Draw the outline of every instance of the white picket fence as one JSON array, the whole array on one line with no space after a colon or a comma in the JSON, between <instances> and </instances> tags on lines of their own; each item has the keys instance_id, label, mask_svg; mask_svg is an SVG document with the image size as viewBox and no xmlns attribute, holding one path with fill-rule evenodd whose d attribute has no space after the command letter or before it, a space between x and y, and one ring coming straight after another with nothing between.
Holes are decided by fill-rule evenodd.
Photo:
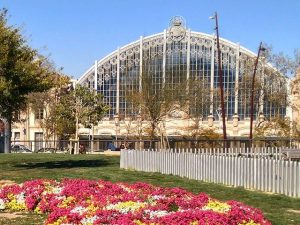
<instances>
[{"instance_id":1,"label":"white picket fence","mask_svg":"<svg viewBox=\"0 0 300 225\"><path fill-rule=\"evenodd\" d=\"M138 171L153 172L158 172L164 174L170 174L197 180L222 184L236 187L240 186L249 189L253 189L262 191L282 194L293 197L300 197L300 162L280 160L266 157L240 157L236 154L212 154L212 152L200 153L194 153L190 151L179 151L153 150L122 150L121 153L120 167L126 169L133 169Z\"/></svg>"}]
</instances>

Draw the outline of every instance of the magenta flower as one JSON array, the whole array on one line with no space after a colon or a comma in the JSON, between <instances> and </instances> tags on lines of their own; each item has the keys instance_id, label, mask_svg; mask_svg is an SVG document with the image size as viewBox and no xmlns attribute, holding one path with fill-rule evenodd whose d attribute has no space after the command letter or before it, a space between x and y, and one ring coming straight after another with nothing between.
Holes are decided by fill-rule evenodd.
<instances>
[{"instance_id":1,"label":"magenta flower","mask_svg":"<svg viewBox=\"0 0 300 225\"><path fill-rule=\"evenodd\" d=\"M235 201L222 202L212 198L203 193L197 195L180 188L163 188L140 182L134 184L116 183L100 180L65 179L60 182L49 180L38 179L24 182L22 185L15 184L3 187L0 191L0 210L13 211L23 210L32 211L38 213L47 213L47 218L44 225L57 224L88 225L105 224L128 225L148 225L152 224L185 225L215 225L231 224L229 225L254 224L268 225L271 223L266 220L264 216L260 210Z\"/></svg>"}]
</instances>

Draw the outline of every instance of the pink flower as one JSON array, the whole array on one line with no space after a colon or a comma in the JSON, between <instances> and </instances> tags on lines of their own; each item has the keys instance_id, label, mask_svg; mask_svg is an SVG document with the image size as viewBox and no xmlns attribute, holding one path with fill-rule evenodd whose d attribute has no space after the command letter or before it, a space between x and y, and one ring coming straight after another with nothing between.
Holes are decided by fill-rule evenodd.
<instances>
[{"instance_id":1,"label":"pink flower","mask_svg":"<svg viewBox=\"0 0 300 225\"><path fill-rule=\"evenodd\" d=\"M164 224L173 225L208 224L212 225L216 224L221 225L225 224L236 225L243 223L252 221L258 224L267 225L271 223L266 220L260 210L236 201L230 201L223 203L211 198L203 192L197 195L180 188L163 188L140 182L134 184L120 183L113 183L108 181L98 180L98 181L78 179L65 179L60 182L49 180L38 179L36 180L27 181L20 185L15 184L3 187L0 191L0 199L2 203L2 208L11 209L17 209L19 204L24 204L24 198L26 210L35 212L48 213L45 225L50 224L103 224L129 225L138 224ZM225 207L225 210L220 210L219 207Z\"/></svg>"}]
</instances>

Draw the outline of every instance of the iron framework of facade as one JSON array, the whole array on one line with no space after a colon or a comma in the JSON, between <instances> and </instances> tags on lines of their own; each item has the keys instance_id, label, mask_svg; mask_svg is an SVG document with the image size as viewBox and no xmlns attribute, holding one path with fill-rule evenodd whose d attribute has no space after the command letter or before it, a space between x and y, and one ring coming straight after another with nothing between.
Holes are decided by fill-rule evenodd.
<instances>
[{"instance_id":1,"label":"iron framework of facade","mask_svg":"<svg viewBox=\"0 0 300 225\"><path fill-rule=\"evenodd\" d=\"M145 72L151 74L157 88L169 82L176 83L191 79L195 80L206 79L208 82L202 84L202 88L213 90L218 87L218 70L216 42L215 36L197 32L186 29L182 19L176 18L171 23L169 28L160 33L146 37L142 37L138 40L118 49L99 61L95 61L95 64L79 79L78 83L87 86L91 89L95 89L104 96L104 102L110 106L108 114L108 118L113 119L114 115L124 115L124 117L130 116L136 113L132 107L126 102L128 91L142 88L142 77ZM243 80L245 76L252 75L256 55L238 44L236 44L224 39L220 39L221 56L223 71L223 82L224 86L226 115L228 120L230 120L237 115L241 121L250 116L249 97L251 93L248 83ZM257 74L259 81L264 85L268 85L270 92L275 93L280 89L287 89L286 78L278 73L271 65L264 62L265 61L260 59ZM286 116L286 107L282 106L274 105L270 102L265 100L264 94L260 94L257 100L255 111L270 117L277 115ZM203 120L207 120L210 115L217 117L220 104L220 100L212 90L210 93L211 104L202 109ZM196 110L197 106L196 104L193 109ZM254 118L258 116L257 112Z\"/></svg>"}]
</instances>

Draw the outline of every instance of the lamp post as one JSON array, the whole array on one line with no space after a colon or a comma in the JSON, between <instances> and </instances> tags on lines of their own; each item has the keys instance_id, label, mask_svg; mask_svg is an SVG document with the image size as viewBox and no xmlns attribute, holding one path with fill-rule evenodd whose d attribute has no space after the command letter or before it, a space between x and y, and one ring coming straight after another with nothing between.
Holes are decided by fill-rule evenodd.
<instances>
[{"instance_id":1,"label":"lamp post","mask_svg":"<svg viewBox=\"0 0 300 225\"><path fill-rule=\"evenodd\" d=\"M250 111L250 132L249 137L250 143L252 146L253 130L253 123L254 105L254 99L255 83L255 79L257 68L258 63L260 55L261 52L266 50L264 49L266 48L262 47L262 43L261 41L259 47L258 52L255 63L254 68L252 79L251 94Z\"/></svg>"},{"instance_id":2,"label":"lamp post","mask_svg":"<svg viewBox=\"0 0 300 225\"><path fill-rule=\"evenodd\" d=\"M210 18L210 19L214 19L216 23L215 28L217 36L217 44L218 62L218 68L219 82L221 102L222 123L223 127L223 138L226 146L227 135L226 132L225 110L224 97L223 82L222 67L221 58L221 54L219 40L219 34L218 23L218 19L217 12L215 12L215 15L211 17Z\"/></svg>"}]
</instances>

